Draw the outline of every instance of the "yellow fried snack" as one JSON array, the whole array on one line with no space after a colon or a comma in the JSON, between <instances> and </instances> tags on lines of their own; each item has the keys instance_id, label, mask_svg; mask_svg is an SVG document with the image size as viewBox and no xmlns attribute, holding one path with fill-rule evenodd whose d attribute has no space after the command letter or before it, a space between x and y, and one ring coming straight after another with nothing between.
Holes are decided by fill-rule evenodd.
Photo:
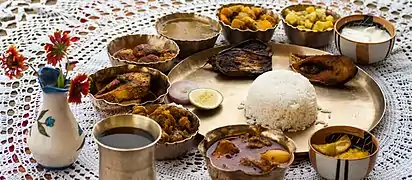
<instances>
[{"instance_id":1,"label":"yellow fried snack","mask_svg":"<svg viewBox=\"0 0 412 180\"><path fill-rule=\"evenodd\" d=\"M241 29L245 29L246 26L244 22L238 19L234 19L231 24L232 27L235 28Z\"/></svg>"},{"instance_id":2,"label":"yellow fried snack","mask_svg":"<svg viewBox=\"0 0 412 180\"><path fill-rule=\"evenodd\" d=\"M338 141L332 143L324 144L319 145L313 144L312 145L316 150L323 154L330 156L335 156L344 152L349 149L351 145L351 141L349 137L347 135L343 135Z\"/></svg>"}]
</instances>

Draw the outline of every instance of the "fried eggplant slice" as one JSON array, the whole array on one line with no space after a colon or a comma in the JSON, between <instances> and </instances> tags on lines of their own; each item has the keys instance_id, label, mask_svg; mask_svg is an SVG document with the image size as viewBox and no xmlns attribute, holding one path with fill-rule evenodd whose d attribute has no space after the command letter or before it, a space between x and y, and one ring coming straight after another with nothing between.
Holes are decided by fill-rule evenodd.
<instances>
[{"instance_id":1,"label":"fried eggplant slice","mask_svg":"<svg viewBox=\"0 0 412 180\"><path fill-rule=\"evenodd\" d=\"M257 76L266 72L272 70L272 60L270 56L265 56L257 54L249 50L237 48L233 48L219 53L214 64L216 68L223 74L230 76L238 77Z\"/></svg>"},{"instance_id":2,"label":"fried eggplant slice","mask_svg":"<svg viewBox=\"0 0 412 180\"><path fill-rule=\"evenodd\" d=\"M270 46L263 42L259 40L249 40L242 42L234 46L233 48L237 48L246 49L251 51L257 54L265 56L270 56L272 55L272 51L271 46Z\"/></svg>"},{"instance_id":3,"label":"fried eggplant slice","mask_svg":"<svg viewBox=\"0 0 412 180\"><path fill-rule=\"evenodd\" d=\"M289 63L292 70L301 74L307 78L312 82L321 84L327 86L336 86L343 85L349 81L357 75L358 69L351 59L345 56L339 55L316 55L310 56L295 54L291 54Z\"/></svg>"},{"instance_id":4,"label":"fried eggplant slice","mask_svg":"<svg viewBox=\"0 0 412 180\"><path fill-rule=\"evenodd\" d=\"M213 69L222 73L228 76L241 77L254 77L264 73L265 72L272 70L272 58L271 47L264 43L258 40L247 40L236 45L231 48L224 50L213 56L209 58L208 63L212 65Z\"/></svg>"}]
</instances>

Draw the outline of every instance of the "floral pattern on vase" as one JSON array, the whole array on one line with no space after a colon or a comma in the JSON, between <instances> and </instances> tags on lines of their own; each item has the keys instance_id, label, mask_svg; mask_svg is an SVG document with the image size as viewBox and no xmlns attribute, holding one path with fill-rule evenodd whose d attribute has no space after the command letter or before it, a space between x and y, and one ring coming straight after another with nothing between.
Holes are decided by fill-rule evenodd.
<instances>
[{"instance_id":1,"label":"floral pattern on vase","mask_svg":"<svg viewBox=\"0 0 412 180\"><path fill-rule=\"evenodd\" d=\"M43 91L43 100L40 108L38 117L30 132L27 142L34 158L40 164L47 169L63 169L68 167L76 160L79 153L84 144L85 136L83 132L70 109L67 99L68 88L58 88L54 86L59 74L59 71L53 68L45 67L38 71L39 76L38 80Z\"/></svg>"}]
</instances>

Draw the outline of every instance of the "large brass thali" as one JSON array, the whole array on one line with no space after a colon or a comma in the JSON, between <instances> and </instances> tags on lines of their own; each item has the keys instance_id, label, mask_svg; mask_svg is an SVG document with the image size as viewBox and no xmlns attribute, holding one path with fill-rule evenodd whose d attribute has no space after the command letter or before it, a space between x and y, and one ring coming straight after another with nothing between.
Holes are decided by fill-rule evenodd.
<instances>
[{"instance_id":1,"label":"large brass thali","mask_svg":"<svg viewBox=\"0 0 412 180\"><path fill-rule=\"evenodd\" d=\"M293 133L285 133L295 141L297 148L296 153L302 153L308 152L308 139L313 132L327 125L348 125L357 127L366 130L371 130L379 123L385 111L385 99L380 88L374 80L363 70L359 69L358 74L342 88L336 88L324 87L315 85L317 96L319 110L317 123L304 131ZM201 111L188 106L201 119L201 123L199 133L203 135L209 131L221 126L247 123L242 105L246 98L249 86L254 79L237 79L224 76L212 70L212 67L206 63L208 58L227 47L219 47L201 52L191 56L185 59L172 69L168 75L171 83L181 80L191 80L197 82L200 87L212 88L220 91L224 97L223 103L218 109L211 111ZM295 53L311 55L328 53L320 50L293 45L271 43L273 54L272 59L273 65L273 69L290 69L288 64L290 53Z\"/></svg>"}]
</instances>

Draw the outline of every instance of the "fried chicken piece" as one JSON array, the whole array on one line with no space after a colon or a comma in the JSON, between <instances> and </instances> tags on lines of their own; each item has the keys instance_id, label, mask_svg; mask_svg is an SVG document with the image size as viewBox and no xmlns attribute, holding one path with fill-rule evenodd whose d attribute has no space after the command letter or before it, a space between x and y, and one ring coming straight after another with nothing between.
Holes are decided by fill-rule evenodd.
<instances>
[{"instance_id":1,"label":"fried chicken piece","mask_svg":"<svg viewBox=\"0 0 412 180\"><path fill-rule=\"evenodd\" d=\"M225 139L221 140L220 140L215 150L212 154L214 156L215 156L219 157L224 155L227 154L233 155L239 153L240 151L238 147L233 143L229 140Z\"/></svg>"},{"instance_id":2,"label":"fried chicken piece","mask_svg":"<svg viewBox=\"0 0 412 180\"><path fill-rule=\"evenodd\" d=\"M120 51L114 56L116 57L123 60L132 61L137 61L137 59L134 54L134 51L131 49L125 49Z\"/></svg>"},{"instance_id":3,"label":"fried chicken piece","mask_svg":"<svg viewBox=\"0 0 412 180\"><path fill-rule=\"evenodd\" d=\"M181 130L186 130L190 132L192 131L191 123L188 117L181 117L178 121L178 126L179 126Z\"/></svg>"},{"instance_id":4,"label":"fried chicken piece","mask_svg":"<svg viewBox=\"0 0 412 180\"><path fill-rule=\"evenodd\" d=\"M143 106L134 106L133 109L132 113L135 114L141 115L143 116L147 116L148 113L146 108Z\"/></svg>"},{"instance_id":5,"label":"fried chicken piece","mask_svg":"<svg viewBox=\"0 0 412 180\"><path fill-rule=\"evenodd\" d=\"M270 162L270 161L262 159L258 159L260 160L245 158L246 157L242 158L241 157L240 164L244 166L255 167L260 169L262 173L269 172L275 165Z\"/></svg>"},{"instance_id":6,"label":"fried chicken piece","mask_svg":"<svg viewBox=\"0 0 412 180\"><path fill-rule=\"evenodd\" d=\"M261 148L265 146L271 146L272 144L269 140L262 138L264 137L258 136L253 136L248 139L248 143L247 147L253 149L257 148Z\"/></svg>"},{"instance_id":7,"label":"fried chicken piece","mask_svg":"<svg viewBox=\"0 0 412 180\"><path fill-rule=\"evenodd\" d=\"M159 62L160 60L161 59L157 56L153 54L149 54L149 55L144 56L140 58L137 62L143 62L147 63L154 62Z\"/></svg>"}]
</instances>

